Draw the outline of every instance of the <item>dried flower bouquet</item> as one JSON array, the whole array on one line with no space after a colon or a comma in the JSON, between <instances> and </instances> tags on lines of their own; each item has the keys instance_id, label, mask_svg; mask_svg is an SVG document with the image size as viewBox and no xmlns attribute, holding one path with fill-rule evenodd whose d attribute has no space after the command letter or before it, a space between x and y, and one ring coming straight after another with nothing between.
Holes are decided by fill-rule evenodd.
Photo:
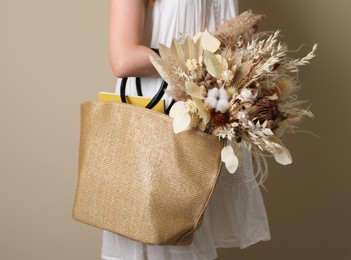
<instances>
[{"instance_id":1,"label":"dried flower bouquet","mask_svg":"<svg viewBox=\"0 0 351 260\"><path fill-rule=\"evenodd\" d=\"M315 56L316 46L304 58L294 59L288 56L288 49L286 45L278 40L280 30L273 33L253 33L252 26L258 17L249 10L239 22L234 24L223 31L212 34L207 31L199 33L193 37L183 36L179 39L174 39L170 48L160 44L160 57L155 53L150 55L151 61L159 73L169 84L168 94L177 101L170 111L170 115L173 119L173 127L175 134L190 129L198 129L228 140L226 146L222 149L221 158L230 173L234 173L238 166L238 146L244 146L252 150L256 147L273 155L277 162L284 165L290 164L292 160L290 153L283 143L282 138L284 133L295 128L293 123L305 116L313 118L313 114L309 110L302 108L303 101L298 101L296 93L299 86L294 76L298 71L298 67L307 64Z\"/></svg>"}]
</instances>

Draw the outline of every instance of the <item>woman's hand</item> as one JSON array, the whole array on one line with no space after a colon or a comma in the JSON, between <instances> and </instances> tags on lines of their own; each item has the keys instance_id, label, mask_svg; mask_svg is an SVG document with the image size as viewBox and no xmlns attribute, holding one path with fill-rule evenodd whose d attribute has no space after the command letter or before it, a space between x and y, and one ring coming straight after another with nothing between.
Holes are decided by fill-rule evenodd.
<instances>
[{"instance_id":1,"label":"woman's hand","mask_svg":"<svg viewBox=\"0 0 351 260\"><path fill-rule=\"evenodd\" d=\"M109 54L111 66L114 73L117 77L140 76L158 76L157 72L151 63L149 59L150 48L142 45L142 38L144 26L145 0L110 0L109 36Z\"/></svg>"}]
</instances>

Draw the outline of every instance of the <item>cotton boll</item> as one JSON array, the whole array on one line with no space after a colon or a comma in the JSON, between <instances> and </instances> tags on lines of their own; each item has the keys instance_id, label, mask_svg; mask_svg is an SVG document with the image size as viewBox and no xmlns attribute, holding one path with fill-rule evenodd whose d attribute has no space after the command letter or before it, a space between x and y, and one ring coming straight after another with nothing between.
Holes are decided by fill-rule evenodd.
<instances>
[{"instance_id":1,"label":"cotton boll","mask_svg":"<svg viewBox=\"0 0 351 260\"><path fill-rule=\"evenodd\" d=\"M228 100L228 96L227 92L224 87L223 87L219 89L219 99L222 100Z\"/></svg>"},{"instance_id":2,"label":"cotton boll","mask_svg":"<svg viewBox=\"0 0 351 260\"><path fill-rule=\"evenodd\" d=\"M223 87L218 90L219 94L219 99L216 106L216 111L219 112L224 113L228 110L229 104L228 99L228 95L224 87Z\"/></svg>"},{"instance_id":3,"label":"cotton boll","mask_svg":"<svg viewBox=\"0 0 351 260\"><path fill-rule=\"evenodd\" d=\"M216 88L209 89L208 92L208 97L218 98L219 94L219 89L215 87Z\"/></svg>"},{"instance_id":4,"label":"cotton boll","mask_svg":"<svg viewBox=\"0 0 351 260\"><path fill-rule=\"evenodd\" d=\"M205 98L205 103L212 108L216 108L218 100L219 94L219 89L217 88L213 88L209 90L208 91L208 95L206 99Z\"/></svg>"},{"instance_id":5,"label":"cotton boll","mask_svg":"<svg viewBox=\"0 0 351 260\"><path fill-rule=\"evenodd\" d=\"M217 104L217 100L218 102L217 98L211 97L207 97L204 102L210 107L212 108L216 108Z\"/></svg>"},{"instance_id":6,"label":"cotton boll","mask_svg":"<svg viewBox=\"0 0 351 260\"><path fill-rule=\"evenodd\" d=\"M227 100L221 99L220 100L219 99L216 107L216 111L218 111L224 114L228 109L229 105L229 102Z\"/></svg>"}]
</instances>

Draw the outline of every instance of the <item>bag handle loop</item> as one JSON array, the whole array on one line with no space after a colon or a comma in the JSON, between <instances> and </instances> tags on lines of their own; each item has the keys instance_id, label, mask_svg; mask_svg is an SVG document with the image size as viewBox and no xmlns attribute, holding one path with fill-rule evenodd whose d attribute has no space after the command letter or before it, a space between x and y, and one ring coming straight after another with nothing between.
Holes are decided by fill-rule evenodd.
<instances>
[{"instance_id":1,"label":"bag handle loop","mask_svg":"<svg viewBox=\"0 0 351 260\"><path fill-rule=\"evenodd\" d=\"M147 103L146 108L151 109L161 100L163 96L168 85L165 81L162 81L162 83L158 91L148 104ZM120 88L120 93L121 99L123 103L127 103L126 96L126 85L128 78L126 77L122 79L122 80ZM139 92L138 94L140 96L141 96Z\"/></svg>"},{"instance_id":2,"label":"bag handle loop","mask_svg":"<svg viewBox=\"0 0 351 260\"><path fill-rule=\"evenodd\" d=\"M152 99L151 100L146 106L145 108L152 109L162 98L168 85L168 83L163 80L159 89ZM123 103L127 103L126 96L126 82L127 84L128 77L123 77L121 83L120 88L120 92L121 100ZM141 85L139 77L136 77L136 87L138 96L143 96L142 91ZM171 103L165 110L165 113L168 114L170 110L170 109L175 102L173 99ZM154 51L159 55L159 51L156 49L151 49Z\"/></svg>"}]
</instances>

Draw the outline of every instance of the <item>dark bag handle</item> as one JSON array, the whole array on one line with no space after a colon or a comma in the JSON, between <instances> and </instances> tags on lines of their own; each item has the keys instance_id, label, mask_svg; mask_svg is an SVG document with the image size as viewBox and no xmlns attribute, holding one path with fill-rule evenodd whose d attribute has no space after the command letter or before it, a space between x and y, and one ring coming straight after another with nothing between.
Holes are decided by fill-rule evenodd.
<instances>
[{"instance_id":1,"label":"dark bag handle","mask_svg":"<svg viewBox=\"0 0 351 260\"><path fill-rule=\"evenodd\" d=\"M162 83L158 91L148 104L147 103L146 108L151 109L161 100L163 96L168 85L165 81L162 81ZM127 103L126 98L126 85L128 78L126 77L122 79L120 87L120 92L121 100L123 103ZM138 96L142 96L142 93L138 92ZM140 89L141 91L141 88Z\"/></svg>"},{"instance_id":2,"label":"dark bag handle","mask_svg":"<svg viewBox=\"0 0 351 260\"><path fill-rule=\"evenodd\" d=\"M168 83L163 80L160 87L158 91L151 100L146 106L146 108L151 109L161 100L163 96L168 85ZM127 103L126 96L126 85L128 78L128 77L122 78L122 79L120 87L120 92L121 100L123 103ZM141 85L139 77L136 77L136 87L138 96L143 96L142 91ZM175 102L173 99L171 103L165 110L166 115L167 114L169 113L170 109ZM156 49L151 49L153 50L157 53L159 54L158 50Z\"/></svg>"}]
</instances>

